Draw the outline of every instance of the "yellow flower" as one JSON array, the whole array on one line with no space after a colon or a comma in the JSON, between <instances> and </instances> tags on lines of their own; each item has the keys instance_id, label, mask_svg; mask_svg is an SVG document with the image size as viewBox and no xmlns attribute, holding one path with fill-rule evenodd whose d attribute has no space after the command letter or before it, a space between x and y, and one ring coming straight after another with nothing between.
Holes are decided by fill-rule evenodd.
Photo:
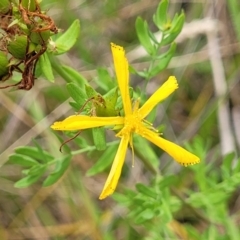
<instances>
[{"instance_id":1,"label":"yellow flower","mask_svg":"<svg viewBox=\"0 0 240 240\"><path fill-rule=\"evenodd\" d=\"M56 122L50 127L55 130L79 130L103 126L114 126L118 125L123 126L116 136L121 138L120 144L118 148L117 153L113 162L110 172L99 199L103 199L112 194L116 187L120 176L128 145L133 149L132 138L133 132L143 137L158 146L166 152L179 163L185 166L195 164L200 162L200 159L196 156L177 145L160 137L156 130L154 131L153 127L148 124L144 119L158 103L165 99L174 91L178 88L177 80L174 76L170 76L168 80L145 102L143 106L139 108L139 98L135 103L133 108L129 94L129 67L123 47L111 43L111 47L118 84L122 99L125 116L105 117L82 116L82 115L71 116L60 122Z\"/></svg>"}]
</instances>

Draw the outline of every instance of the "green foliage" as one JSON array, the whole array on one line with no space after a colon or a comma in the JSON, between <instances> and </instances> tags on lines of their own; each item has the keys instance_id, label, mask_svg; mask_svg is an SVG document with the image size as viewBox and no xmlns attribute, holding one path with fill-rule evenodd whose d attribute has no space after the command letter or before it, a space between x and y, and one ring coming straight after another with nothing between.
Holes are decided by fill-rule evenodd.
<instances>
[{"instance_id":1,"label":"green foliage","mask_svg":"<svg viewBox=\"0 0 240 240\"><path fill-rule=\"evenodd\" d=\"M56 39L55 39L54 43L51 43L51 44L54 48L53 50L54 54L62 54L70 50L72 47L76 42L79 36L80 32L80 24L79 20L75 20L67 30L67 31L62 34Z\"/></svg>"},{"instance_id":2,"label":"green foliage","mask_svg":"<svg viewBox=\"0 0 240 240\"><path fill-rule=\"evenodd\" d=\"M182 30L185 19L183 11L179 16L177 13L171 21L167 16L168 0L164 0L159 3L156 13L154 15L153 19L156 26L159 29L160 39L158 40L154 33L150 30L148 25L146 21L145 21L140 17L137 18L135 26L136 27L137 35L141 44L147 52L151 57L149 68L144 71L138 71L134 70L138 75L148 80L152 78L157 75L165 69L174 55L176 48L176 44L173 42ZM163 53L159 53L159 50L164 46L168 45L171 44L167 52Z\"/></svg>"},{"instance_id":3,"label":"green foliage","mask_svg":"<svg viewBox=\"0 0 240 240\"><path fill-rule=\"evenodd\" d=\"M75 110L78 111L79 111L81 106L83 106L86 101L87 97L86 93L74 83L68 83L67 85L67 89L70 95L73 99L76 102L71 102L71 104L75 104Z\"/></svg>"},{"instance_id":4,"label":"green foliage","mask_svg":"<svg viewBox=\"0 0 240 240\"><path fill-rule=\"evenodd\" d=\"M132 222L146 228L146 232L150 233L158 231L162 239L171 233L170 229L166 229L164 226L171 223L173 219L181 216L181 213L186 207L193 217L189 224L193 221L199 223L206 223L210 226L204 230L202 238L198 233L194 233L193 229L186 226L189 236L193 237L199 236L192 239L208 239L212 236L218 239L218 226L224 226L226 231L224 235L226 239L236 239L240 236L240 232L228 216L228 202L232 194L237 190L240 179L240 172L232 170L233 161L238 162L234 169L239 169L240 163L240 159L233 158L235 154L231 153L224 158L221 167L221 173L212 165L210 170L204 163L200 166L205 169L206 175L199 180L197 174L199 170L198 166L191 167L190 171L194 173L193 178L191 182L195 185L194 190L185 190L184 197L178 189L182 187L178 184L179 178L175 175L171 175L156 178L151 185L136 184L136 191L131 191L125 188L122 194L116 192L113 197L119 204L127 208L129 212L127 217L128 221ZM203 149L203 145L199 146L198 144L204 144L204 142L199 142L199 139L196 139L195 145ZM205 190L201 190L202 185L206 186ZM230 231L233 227L234 234ZM160 223L156 226L154 222Z\"/></svg>"},{"instance_id":5,"label":"green foliage","mask_svg":"<svg viewBox=\"0 0 240 240\"><path fill-rule=\"evenodd\" d=\"M44 187L49 186L53 184L59 180L63 175L68 167L69 167L71 160L71 155L67 155L57 160L57 162L55 168L55 170L50 173L48 177L44 180L43 185Z\"/></svg>"},{"instance_id":6,"label":"green foliage","mask_svg":"<svg viewBox=\"0 0 240 240\"><path fill-rule=\"evenodd\" d=\"M72 24L67 30L66 32L58 34L58 36L54 38L56 40L54 41L50 41L48 48L49 53L53 53L57 55L63 54L70 50L76 42L79 36L80 32L80 24L79 20L75 20ZM54 82L54 77L52 68L51 63L49 59L48 53L45 53L39 57L39 64L42 72L46 79L50 81L50 82ZM76 78L76 75L72 69L72 72L69 68L65 68L75 80L79 78Z\"/></svg>"},{"instance_id":7,"label":"green foliage","mask_svg":"<svg viewBox=\"0 0 240 240\"><path fill-rule=\"evenodd\" d=\"M139 40L142 45L150 55L154 55L155 50L155 46L151 43L151 36L149 32L150 32L147 22L143 20L139 17L138 17L136 21L136 28Z\"/></svg>"},{"instance_id":8,"label":"green foliage","mask_svg":"<svg viewBox=\"0 0 240 240\"><path fill-rule=\"evenodd\" d=\"M50 61L47 53L44 53L44 54L40 56L39 60L39 64L42 72L48 81L49 80L50 82L54 82L54 77Z\"/></svg>"},{"instance_id":9,"label":"green foliage","mask_svg":"<svg viewBox=\"0 0 240 240\"><path fill-rule=\"evenodd\" d=\"M43 186L48 186L53 184L59 180L65 172L69 165L71 159L71 155L67 155L63 157L59 158L54 158L51 154L46 151L44 151L41 147L37 145L37 147L19 147L15 149L15 153L9 156L9 163L18 165L27 168L23 170L24 177L20 180L15 183L15 187L19 188L23 188L28 187L38 181L46 172L50 172L49 176L48 176L43 183ZM55 170L52 171L50 166L55 165Z\"/></svg>"},{"instance_id":10,"label":"green foliage","mask_svg":"<svg viewBox=\"0 0 240 240\"><path fill-rule=\"evenodd\" d=\"M86 79L76 71L70 67L66 66L60 66L50 54L51 53L58 54L62 54L66 52L76 43L80 30L79 20L75 20L68 30L53 37L48 46L48 53L45 53L40 57L39 64L41 71L48 80L53 81L54 79L52 68L68 82L67 87L69 94L73 100L70 103L78 115L84 113L90 116L118 116L122 108L122 104L116 84L114 84L107 70L101 67L97 71L98 76L95 80L99 87L106 94L101 94L88 84ZM153 18L162 35L160 41L157 40L154 33L150 30L147 22L139 16L136 21L136 31L140 42L150 56L150 65L148 69L144 71L137 71L132 68L132 72L149 80L165 69L173 56L176 49L176 45L173 41L180 32L182 28L185 14L175 15L172 21L167 17L167 13L168 1L161 1ZM56 182L62 175L67 168L70 162L69 154L66 159L59 158L53 159L47 162L39 162L38 157L31 154L30 150L25 152L20 157L17 152L10 157L10 162L31 168L24 171L28 176L21 180L17 185L21 187L31 185L39 179L52 163L57 165L55 169L44 182L44 186L48 186ZM105 128L95 128L92 131L94 145L96 150L105 150L97 163L89 170L88 174L93 175L106 169L110 164L116 149L115 145L106 149ZM144 139L136 138L135 141L136 152L142 159L145 165L153 172L158 173L158 158L151 146L146 143ZM87 145L81 146L82 136L74 140L79 147L85 147L88 149ZM168 50L162 53L158 53L164 45L169 45ZM130 87L130 94L132 97L140 95ZM140 153L144 144L145 150L144 154ZM37 151L41 151L40 146ZM47 155L53 158L50 154Z\"/></svg>"},{"instance_id":11,"label":"green foliage","mask_svg":"<svg viewBox=\"0 0 240 240\"><path fill-rule=\"evenodd\" d=\"M115 145L108 147L101 156L98 160L87 172L87 176L92 176L104 171L107 168L111 165L112 161L113 160L117 150L118 145Z\"/></svg>"},{"instance_id":12,"label":"green foliage","mask_svg":"<svg viewBox=\"0 0 240 240\"><path fill-rule=\"evenodd\" d=\"M30 188L33 184L45 187L52 186L63 178L63 185L53 193L54 199L45 206L41 195L42 206L36 208L36 216L44 215L44 219L49 219L50 211L54 211L57 206L61 207L51 216L54 222L47 225L58 223L56 219L60 218L65 212L77 221L76 230L72 222L66 237L73 235L80 239L93 239L97 237L108 240L119 239L133 240L188 239L198 240L213 239L231 239L236 240L240 238L240 231L238 226L239 212L237 205L240 177L240 159L236 153L230 153L223 157L219 155L218 136L209 134L216 126L215 113L217 102L210 106L209 114L198 121L190 114L192 109L202 102L196 98L205 90L198 88L206 77L208 83L211 69L207 61L208 68L203 74L202 70L189 76L189 72L183 72L187 81L182 81L176 94L177 101L171 100L159 110L153 111L148 120L157 123L170 137L175 138L175 129L180 141L183 136L191 136L193 130L180 136L178 129L185 130L195 121L193 128L199 129L192 142L185 142L186 148L201 158L201 164L187 168L172 164L163 152L142 138L133 135L135 168L131 168L131 150L127 155L127 160L122 172L121 181L112 198L100 203L96 200L118 149L119 139L113 142L113 135L107 134L105 127L85 131L64 146L62 155L58 150L66 135L69 139L74 138L76 132L68 132L64 135L50 132L48 126L54 121L75 114L82 114L90 116L119 116L122 112L122 102L116 82L106 67L96 67L95 71L87 71L92 64L91 47L100 41L102 47L105 36L96 36L99 30L97 24L81 23L81 37L78 41L80 26L79 20L71 21L76 16L67 14L68 19L63 23L67 26L71 24L68 29L53 36L47 43L47 50L39 59L37 66L39 73L50 82L54 81L55 76L59 76L64 80L43 88L39 88L39 95L44 91L45 108L37 107L35 114L30 108L18 109L13 111L19 119L23 119L25 132L26 126L39 133L43 131L43 135L39 134L34 146L23 146L15 148L15 152L9 155L6 174L0 179L13 179L8 168L17 165L21 170L21 178L15 168L13 180L16 188ZM147 61L145 69L137 67L139 59L130 66L130 71L133 76L131 81L137 86L129 89L133 103L140 95L142 100L147 100L146 85L154 76L159 86L159 72L165 79L166 68L177 50L181 53L174 41L181 31L185 20L183 11L170 18L168 11L170 0L161 0L152 19L153 23L140 17L136 18L135 27L137 36L147 55L143 60ZM79 66L85 71L80 73L72 67L65 65L68 60L57 56L68 52L76 43L74 54L74 60L78 57L82 60L73 66ZM7 55L0 52L3 65L0 65L0 75L6 75L9 71ZM227 1L235 23L238 22L236 1ZM48 112L62 101L68 102L72 109L69 115L69 106L65 103L51 115L41 120L38 116L46 116ZM29 208L18 204L13 209L20 209L27 220L32 218L28 216ZM113 16L119 9L117 1L106 1L105 6L111 5ZM0 11L9 12L9 1L0 1ZM94 32L91 43L84 45L89 28ZM7 200L12 190L7 184L1 187L7 194ZM42 42L38 35L30 34L36 44ZM53 1L42 1L49 10L49 4L60 4ZM112 14L102 26L109 27L108 22L112 21ZM16 230L14 224L9 224L9 233ZM105 58L105 48L100 56L94 58ZM2 104L11 104L3 96ZM190 96L185 93L184 87L189 88ZM31 207L36 205L34 198L30 201ZM47 130L39 129L39 125L47 126ZM5 121L5 116L1 113L1 122ZM66 239L57 235L52 239ZM88 8L87 2L80 7ZM31 102L31 98L26 97L25 101ZM19 20L11 23L20 25ZM17 191L11 199L16 199ZM181 71L177 69L176 73L180 75ZM194 71L190 66L187 71ZM59 229L66 229L59 224ZM118 41L131 42L124 39ZM214 104L214 112L210 110ZM143 83L141 78L148 80ZM151 29L157 29L157 34ZM20 217L17 222L23 222ZM2 234L0 225L0 240ZM32 3L27 0L24 4ZM22 134L22 130L15 134ZM33 194L37 194L34 187ZM114 24L115 29L119 26ZM46 223L43 219L42 224Z\"/></svg>"},{"instance_id":13,"label":"green foliage","mask_svg":"<svg viewBox=\"0 0 240 240\"><path fill-rule=\"evenodd\" d=\"M96 127L98 128L93 128L92 130L94 145L95 145L97 150L101 151L106 149L106 141L105 132L104 128L100 127Z\"/></svg>"}]
</instances>

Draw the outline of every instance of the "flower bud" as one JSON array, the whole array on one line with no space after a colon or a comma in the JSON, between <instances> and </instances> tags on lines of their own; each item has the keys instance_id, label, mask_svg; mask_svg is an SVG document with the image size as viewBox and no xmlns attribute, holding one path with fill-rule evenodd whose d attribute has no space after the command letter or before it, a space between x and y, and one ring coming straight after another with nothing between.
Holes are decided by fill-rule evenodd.
<instances>
[{"instance_id":1,"label":"flower bud","mask_svg":"<svg viewBox=\"0 0 240 240\"><path fill-rule=\"evenodd\" d=\"M4 52L0 51L0 79L7 74L9 69L8 64L8 60L7 56Z\"/></svg>"},{"instance_id":2,"label":"flower bud","mask_svg":"<svg viewBox=\"0 0 240 240\"><path fill-rule=\"evenodd\" d=\"M32 42L36 44L42 44L46 42L47 42L50 37L50 30L45 30L47 31L39 32L31 32L30 37L31 42Z\"/></svg>"},{"instance_id":3,"label":"flower bud","mask_svg":"<svg viewBox=\"0 0 240 240\"><path fill-rule=\"evenodd\" d=\"M10 10L11 4L10 6L10 1L8 0L1 0L0 3L0 14L5 14Z\"/></svg>"},{"instance_id":4,"label":"flower bud","mask_svg":"<svg viewBox=\"0 0 240 240\"><path fill-rule=\"evenodd\" d=\"M25 35L17 35L19 36L15 36L15 39L9 42L8 47L7 45L8 52L12 54L12 56L18 59L24 59L27 52L28 40L27 36Z\"/></svg>"}]
</instances>

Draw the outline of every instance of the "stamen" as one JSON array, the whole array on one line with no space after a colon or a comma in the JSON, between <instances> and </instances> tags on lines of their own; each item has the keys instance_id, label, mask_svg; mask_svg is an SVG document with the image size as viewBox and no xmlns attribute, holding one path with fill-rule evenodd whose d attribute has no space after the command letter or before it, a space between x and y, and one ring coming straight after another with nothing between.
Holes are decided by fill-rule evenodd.
<instances>
[{"instance_id":1,"label":"stamen","mask_svg":"<svg viewBox=\"0 0 240 240\"><path fill-rule=\"evenodd\" d=\"M145 119L141 120L148 125L153 126L153 124L147 120Z\"/></svg>"},{"instance_id":2,"label":"stamen","mask_svg":"<svg viewBox=\"0 0 240 240\"><path fill-rule=\"evenodd\" d=\"M145 119L142 120L142 121L146 126L147 128L153 131L158 134L160 134L158 129L154 128L152 123L151 123Z\"/></svg>"}]
</instances>

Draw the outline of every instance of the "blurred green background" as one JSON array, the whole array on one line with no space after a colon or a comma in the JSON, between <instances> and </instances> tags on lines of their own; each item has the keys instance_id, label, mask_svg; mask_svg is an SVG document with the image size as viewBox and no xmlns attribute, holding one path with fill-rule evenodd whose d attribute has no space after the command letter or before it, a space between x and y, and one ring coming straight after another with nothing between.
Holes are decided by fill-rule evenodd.
<instances>
[{"instance_id":1,"label":"blurred green background","mask_svg":"<svg viewBox=\"0 0 240 240\"><path fill-rule=\"evenodd\" d=\"M240 5L237 0L218 0L209 1L205 0L187 1L170 1L169 12L171 16L183 9L186 16L186 23L182 32L177 39L177 52L166 70L150 81L147 90L149 95L170 75L175 75L179 82L179 89L162 105L158 108L156 124L164 126L164 135L167 139L188 147L201 157L201 164L187 169L178 165L154 146L155 153L160 156L161 168L163 179L173 175L176 181L166 181L166 186L161 185L163 189L162 196L166 201L159 207L163 214L146 222L136 220L136 215L130 213L142 203L136 200L126 203L124 197L117 194L114 201L111 197L99 202L98 197L109 171L90 177L84 174L97 160L99 155L97 151L74 156L68 171L55 185L45 188L41 188L41 181L25 189L14 189L14 182L21 178L21 168L15 165L5 164L0 169L0 239L60 239L110 239L236 239L240 239L239 161L237 157L240 145L240 75L239 68L240 36L239 19ZM70 66L78 71L94 85L97 75L96 68L105 68L110 66L109 71L113 73L113 64L110 48L110 41L124 47L130 64L138 70L143 70L147 63L144 59L144 51L139 44L135 29L135 22L138 15L147 20L152 31L156 31L152 18L160 1L151 0L130 1L73 1L49 1L42 2L43 7L54 20L60 29L67 29L75 19L80 19L81 30L78 42L68 53L60 56L52 62L55 76L55 83L51 83L41 78L37 79L34 88L29 91L0 90L0 165L4 164L17 146L34 145L33 139L55 156L63 156L59 151L60 142L49 126L55 121L73 114L73 110L68 103L70 99L58 63ZM125 187L134 191L136 182L155 186L151 181L151 172L147 171L142 163L136 159L134 168L131 167L131 154L129 152L117 192ZM131 79L131 85L136 88L144 85L143 79L134 75ZM77 146L73 144L70 147L77 150Z\"/></svg>"}]
</instances>

